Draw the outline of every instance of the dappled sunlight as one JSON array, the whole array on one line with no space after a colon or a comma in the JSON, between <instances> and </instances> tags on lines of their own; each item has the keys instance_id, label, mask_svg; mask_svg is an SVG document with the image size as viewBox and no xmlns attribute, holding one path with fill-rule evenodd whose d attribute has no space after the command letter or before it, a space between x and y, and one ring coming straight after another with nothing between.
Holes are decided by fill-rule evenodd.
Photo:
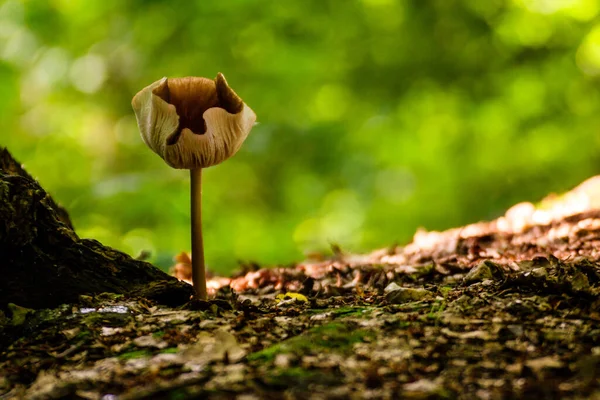
<instances>
[{"instance_id":1,"label":"dappled sunlight","mask_svg":"<svg viewBox=\"0 0 600 400\"><path fill-rule=\"evenodd\" d=\"M600 10L600 6L596 0L512 0L515 4L524 8L531 12L547 15L560 14L581 20L589 20L596 16Z\"/></svg>"},{"instance_id":2,"label":"dappled sunlight","mask_svg":"<svg viewBox=\"0 0 600 400\"><path fill-rule=\"evenodd\" d=\"M507 210L505 214L497 219L489 222L481 222L441 232L420 230L414 235L413 242L391 254L381 256L380 261L386 263L409 263L420 258L443 257L457 252L469 242L476 243L472 250L476 253L466 255L467 262L487 257L491 259L510 261L495 248L485 249L486 245L499 238L507 243L528 243L532 247L541 246L540 251L544 252L543 247L569 237L585 237L588 231L600 230L600 176L593 176L572 190L561 195L551 194L537 204L526 202L519 203ZM570 256L576 255L578 251L572 252L565 250ZM523 253L520 258L531 255ZM575 217L571 221L568 217Z\"/></svg>"},{"instance_id":3,"label":"dappled sunlight","mask_svg":"<svg viewBox=\"0 0 600 400\"><path fill-rule=\"evenodd\" d=\"M330 293L343 292L358 287L392 279L397 274L411 274L434 268L438 273L447 274L454 270L465 270L484 260L491 260L512 269L518 269L521 261L538 257L554 256L563 259L573 259L585 256L591 260L600 259L600 175L588 179L572 190L561 195L549 195L537 204L522 202L512 207L501 217L492 221L475 223L441 232L421 229L416 232L412 242L404 246L395 246L363 255L347 253L333 245L333 255L328 257L318 254L290 268L261 268L257 265L246 265L232 278L210 276L207 283L210 293L214 294L221 288L229 286L237 292L256 291L267 293L273 291L301 291L312 290ZM180 253L175 259L177 263L172 270L174 276L191 284L191 261L189 253Z\"/></svg>"},{"instance_id":4,"label":"dappled sunlight","mask_svg":"<svg viewBox=\"0 0 600 400\"><path fill-rule=\"evenodd\" d=\"M410 246L416 249L431 249L451 237L460 239L497 233L512 234L518 234L536 225L546 225L566 217L600 208L600 176L596 176L587 180L572 190L562 195L550 195L536 205L529 202L522 202L515 205L506 211L505 215L489 223L483 223L471 224L464 227L442 232L420 230L416 233Z\"/></svg>"},{"instance_id":5,"label":"dappled sunlight","mask_svg":"<svg viewBox=\"0 0 600 400\"><path fill-rule=\"evenodd\" d=\"M586 74L592 76L596 76L600 74L600 25L596 25L584 39L577 52L576 60L579 68Z\"/></svg>"}]
</instances>

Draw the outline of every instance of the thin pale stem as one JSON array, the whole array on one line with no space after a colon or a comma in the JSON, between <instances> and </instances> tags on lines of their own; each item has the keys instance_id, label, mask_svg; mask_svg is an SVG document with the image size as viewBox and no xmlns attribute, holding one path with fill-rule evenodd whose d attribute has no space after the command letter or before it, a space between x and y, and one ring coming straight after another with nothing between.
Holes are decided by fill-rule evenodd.
<instances>
[{"instance_id":1,"label":"thin pale stem","mask_svg":"<svg viewBox=\"0 0 600 400\"><path fill-rule=\"evenodd\" d=\"M202 187L201 182L202 168L190 169L191 187L191 236L192 258L192 279L195 292L197 298L203 300L207 299L206 279L204 253L202 230L201 205L201 199Z\"/></svg>"}]
</instances>

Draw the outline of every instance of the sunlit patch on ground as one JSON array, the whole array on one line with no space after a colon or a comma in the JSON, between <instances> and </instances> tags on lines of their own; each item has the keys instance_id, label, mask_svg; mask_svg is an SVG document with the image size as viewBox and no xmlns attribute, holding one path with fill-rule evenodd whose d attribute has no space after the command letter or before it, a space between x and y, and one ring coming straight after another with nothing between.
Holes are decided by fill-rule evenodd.
<instances>
[{"instance_id":1,"label":"sunlit patch on ground","mask_svg":"<svg viewBox=\"0 0 600 400\"><path fill-rule=\"evenodd\" d=\"M576 259L583 256L594 261L600 260L600 175L587 180L572 190L561 195L550 195L537 204L525 202L513 206L501 217L493 221L477 223L441 232L420 230L415 234L412 242L407 245L379 250L367 255L345 254L339 250L332 258L319 261L304 261L291 268L261 268L252 265L250 271L242 271L235 277L209 277L207 284L209 292L213 294L220 288L228 285L238 292L257 290L261 293L286 290L297 291L312 291L325 294L342 292L373 283L393 281L398 274L409 274L425 268L434 268L443 275L469 268L485 260L492 261L509 269L518 270L520 261L551 255L560 259ZM191 261L189 253L182 253L175 257L177 263L173 268L173 275L191 284Z\"/></svg>"}]
</instances>

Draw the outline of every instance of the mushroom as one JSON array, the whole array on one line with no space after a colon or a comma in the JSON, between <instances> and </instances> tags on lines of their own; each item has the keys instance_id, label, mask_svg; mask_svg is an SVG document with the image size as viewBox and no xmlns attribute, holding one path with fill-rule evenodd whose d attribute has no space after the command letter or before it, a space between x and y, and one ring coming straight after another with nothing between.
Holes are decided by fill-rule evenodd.
<instances>
[{"instance_id":1,"label":"mushroom","mask_svg":"<svg viewBox=\"0 0 600 400\"><path fill-rule=\"evenodd\" d=\"M256 120L256 115L228 85L223 75L219 72L214 80L199 77L163 78L147 86L134 96L132 104L143 141L171 167L179 169L189 169L191 181L191 231L192 253L192 280L197 298L206 299L206 279L201 220L201 169L218 164L232 156L237 152L248 135Z\"/></svg>"}]
</instances>

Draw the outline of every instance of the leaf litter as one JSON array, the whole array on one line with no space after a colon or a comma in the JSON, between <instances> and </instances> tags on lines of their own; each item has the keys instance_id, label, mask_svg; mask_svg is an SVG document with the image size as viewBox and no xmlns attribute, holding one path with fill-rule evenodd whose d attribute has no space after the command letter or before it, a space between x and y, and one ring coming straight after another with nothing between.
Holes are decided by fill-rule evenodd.
<instances>
[{"instance_id":1,"label":"leaf litter","mask_svg":"<svg viewBox=\"0 0 600 400\"><path fill-rule=\"evenodd\" d=\"M330 259L304 262L288 268L248 268L232 278L215 278L213 300L206 302L192 301L175 308L162 307L146 299L113 295L81 296L80 302L49 310L32 311L13 305L0 318L0 399L155 399L220 398L253 399L405 398L414 399L594 398L600 396L600 251L600 211L588 211L513 231L499 228L501 219L456 230L433 233L418 232L413 243L364 255L345 254L338 249Z\"/></svg>"}]
</instances>

